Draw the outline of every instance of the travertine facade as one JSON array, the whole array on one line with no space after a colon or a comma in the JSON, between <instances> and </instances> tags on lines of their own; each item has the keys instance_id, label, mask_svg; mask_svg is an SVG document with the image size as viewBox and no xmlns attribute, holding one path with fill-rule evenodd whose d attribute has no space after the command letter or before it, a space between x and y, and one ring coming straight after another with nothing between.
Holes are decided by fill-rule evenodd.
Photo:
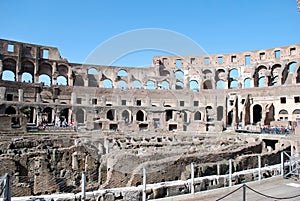
<instances>
[{"instance_id":1,"label":"travertine facade","mask_svg":"<svg viewBox=\"0 0 300 201\"><path fill-rule=\"evenodd\" d=\"M73 122L79 130L116 130L125 132L146 130L151 131L172 131L219 132L225 129L233 129L238 127L246 129L254 125L260 126L269 125L274 121L300 122L300 45L298 44L283 47L238 53L189 57L169 56L157 56L153 58L153 65L148 68L131 68L70 63L67 59L62 58L57 48L17 42L6 40L0 40L0 103L0 114L25 114L29 123L39 124L43 122L55 126L60 121ZM14 77L13 81L6 80Z\"/></svg>"}]
</instances>

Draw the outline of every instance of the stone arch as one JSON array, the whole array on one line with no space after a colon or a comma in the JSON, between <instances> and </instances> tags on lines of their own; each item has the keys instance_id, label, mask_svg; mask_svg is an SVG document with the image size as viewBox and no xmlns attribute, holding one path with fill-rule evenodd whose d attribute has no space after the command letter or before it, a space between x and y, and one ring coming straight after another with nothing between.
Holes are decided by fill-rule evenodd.
<instances>
[{"instance_id":1,"label":"stone arch","mask_svg":"<svg viewBox=\"0 0 300 201\"><path fill-rule=\"evenodd\" d=\"M222 121L223 119L223 110L224 112L223 106L218 106L217 109L217 121Z\"/></svg>"},{"instance_id":2,"label":"stone arch","mask_svg":"<svg viewBox=\"0 0 300 201\"><path fill-rule=\"evenodd\" d=\"M254 75L254 85L255 87L259 87L259 79L266 76L267 71L267 67L263 65L261 65L257 68L256 69ZM260 87L262 87L261 84Z\"/></svg>"},{"instance_id":3,"label":"stone arch","mask_svg":"<svg viewBox=\"0 0 300 201\"><path fill-rule=\"evenodd\" d=\"M218 80L216 83L216 89L225 89L225 81L223 80Z\"/></svg>"},{"instance_id":4,"label":"stone arch","mask_svg":"<svg viewBox=\"0 0 300 201\"><path fill-rule=\"evenodd\" d=\"M87 74L90 75L98 75L99 73L99 71L95 68L90 68L87 70Z\"/></svg>"},{"instance_id":5,"label":"stone arch","mask_svg":"<svg viewBox=\"0 0 300 201\"><path fill-rule=\"evenodd\" d=\"M40 74L39 77L38 82L41 83L42 83L46 86L51 86L52 83L51 78L49 75L45 74Z\"/></svg>"},{"instance_id":6,"label":"stone arch","mask_svg":"<svg viewBox=\"0 0 300 201\"><path fill-rule=\"evenodd\" d=\"M34 81L34 63L28 60L27 61L23 61L21 65L21 70L22 74L21 79L22 82L29 82L33 83Z\"/></svg>"},{"instance_id":7,"label":"stone arch","mask_svg":"<svg viewBox=\"0 0 300 201\"><path fill-rule=\"evenodd\" d=\"M189 82L189 86L191 90L195 92L199 92L199 85L198 81L194 80L192 80Z\"/></svg>"},{"instance_id":8,"label":"stone arch","mask_svg":"<svg viewBox=\"0 0 300 201\"><path fill-rule=\"evenodd\" d=\"M117 76L121 76L120 77L124 76L128 76L128 74L126 70L122 69L118 71Z\"/></svg>"},{"instance_id":9,"label":"stone arch","mask_svg":"<svg viewBox=\"0 0 300 201\"><path fill-rule=\"evenodd\" d=\"M49 107L47 107L43 109L42 114L42 123L52 123L52 122L53 118L52 120L53 112L53 108Z\"/></svg>"},{"instance_id":10,"label":"stone arch","mask_svg":"<svg viewBox=\"0 0 300 201\"><path fill-rule=\"evenodd\" d=\"M265 85L265 80L266 78L267 77L263 76L259 78L257 83L257 87L264 87Z\"/></svg>"},{"instance_id":11,"label":"stone arch","mask_svg":"<svg viewBox=\"0 0 300 201\"><path fill-rule=\"evenodd\" d=\"M113 109L111 109L107 111L106 114L106 119L109 119L111 121L117 120L115 118L115 110Z\"/></svg>"},{"instance_id":12,"label":"stone arch","mask_svg":"<svg viewBox=\"0 0 300 201\"><path fill-rule=\"evenodd\" d=\"M288 72L295 72L296 68L297 62L290 62L288 65Z\"/></svg>"},{"instance_id":13,"label":"stone arch","mask_svg":"<svg viewBox=\"0 0 300 201\"><path fill-rule=\"evenodd\" d=\"M82 75L76 75L74 81L73 85L76 86L84 86L84 81L82 77Z\"/></svg>"},{"instance_id":14,"label":"stone arch","mask_svg":"<svg viewBox=\"0 0 300 201\"><path fill-rule=\"evenodd\" d=\"M58 85L62 85L67 86L68 85L68 81L66 77L63 75L59 75L56 79L57 86Z\"/></svg>"},{"instance_id":15,"label":"stone arch","mask_svg":"<svg viewBox=\"0 0 300 201\"><path fill-rule=\"evenodd\" d=\"M80 110L79 108L76 112L76 120L78 123L82 123L82 125L85 121L85 111L84 110L80 108Z\"/></svg>"},{"instance_id":16,"label":"stone arch","mask_svg":"<svg viewBox=\"0 0 300 201\"><path fill-rule=\"evenodd\" d=\"M142 85L140 81L138 80L134 80L132 84L132 88L135 89L141 89L142 87Z\"/></svg>"},{"instance_id":17,"label":"stone arch","mask_svg":"<svg viewBox=\"0 0 300 201\"><path fill-rule=\"evenodd\" d=\"M111 80L107 78L108 79L103 80L102 83L102 87L105 88L113 88L113 84L112 80Z\"/></svg>"},{"instance_id":18,"label":"stone arch","mask_svg":"<svg viewBox=\"0 0 300 201\"><path fill-rule=\"evenodd\" d=\"M194 115L194 120L196 121L197 120L201 120L201 114L198 110Z\"/></svg>"},{"instance_id":19,"label":"stone arch","mask_svg":"<svg viewBox=\"0 0 300 201\"><path fill-rule=\"evenodd\" d=\"M169 81L165 80L163 81L162 81L159 87L161 88L159 89L165 90L169 90L170 89L170 85Z\"/></svg>"},{"instance_id":20,"label":"stone arch","mask_svg":"<svg viewBox=\"0 0 300 201\"><path fill-rule=\"evenodd\" d=\"M177 81L175 84L175 89L178 90L184 89L184 83L180 81Z\"/></svg>"},{"instance_id":21,"label":"stone arch","mask_svg":"<svg viewBox=\"0 0 300 201\"><path fill-rule=\"evenodd\" d=\"M179 70L175 71L174 75L175 73L175 78L178 80L184 80L184 72L182 70Z\"/></svg>"},{"instance_id":22,"label":"stone arch","mask_svg":"<svg viewBox=\"0 0 300 201\"><path fill-rule=\"evenodd\" d=\"M148 80L146 84L146 89L150 89L151 90L156 89L156 85L154 81L150 80Z\"/></svg>"},{"instance_id":23,"label":"stone arch","mask_svg":"<svg viewBox=\"0 0 300 201\"><path fill-rule=\"evenodd\" d=\"M40 75L44 74L47 75L52 78L52 67L49 63L43 62L45 63L40 64L38 74Z\"/></svg>"},{"instance_id":24,"label":"stone arch","mask_svg":"<svg viewBox=\"0 0 300 201\"><path fill-rule=\"evenodd\" d=\"M68 67L66 65L62 64L60 64L59 66L58 64L57 71L58 69L58 74L63 76L67 78L68 78Z\"/></svg>"},{"instance_id":25,"label":"stone arch","mask_svg":"<svg viewBox=\"0 0 300 201\"><path fill-rule=\"evenodd\" d=\"M2 70L3 70L2 75L2 80L15 81L16 81L16 61L14 59L10 59L10 58L8 59L4 59L2 62L3 65Z\"/></svg>"},{"instance_id":26,"label":"stone arch","mask_svg":"<svg viewBox=\"0 0 300 201\"><path fill-rule=\"evenodd\" d=\"M211 80L207 80L203 82L203 89L212 89L212 81Z\"/></svg>"},{"instance_id":27,"label":"stone arch","mask_svg":"<svg viewBox=\"0 0 300 201\"><path fill-rule=\"evenodd\" d=\"M130 123L132 120L132 116L131 116L129 111L128 110L124 110L122 113L122 120L126 123Z\"/></svg>"},{"instance_id":28,"label":"stone arch","mask_svg":"<svg viewBox=\"0 0 300 201\"><path fill-rule=\"evenodd\" d=\"M244 88L251 88L251 79L248 77L244 79Z\"/></svg>"},{"instance_id":29,"label":"stone arch","mask_svg":"<svg viewBox=\"0 0 300 201\"><path fill-rule=\"evenodd\" d=\"M119 80L118 83L118 88L123 90L127 90L128 89L128 85L126 81L124 80Z\"/></svg>"},{"instance_id":30,"label":"stone arch","mask_svg":"<svg viewBox=\"0 0 300 201\"><path fill-rule=\"evenodd\" d=\"M262 119L262 106L258 104L257 104L253 106L253 113L252 118L253 116L253 123L255 124L261 121Z\"/></svg>"},{"instance_id":31,"label":"stone arch","mask_svg":"<svg viewBox=\"0 0 300 201\"><path fill-rule=\"evenodd\" d=\"M140 110L136 113L136 121L146 121L146 116L144 111Z\"/></svg>"},{"instance_id":32,"label":"stone arch","mask_svg":"<svg viewBox=\"0 0 300 201\"><path fill-rule=\"evenodd\" d=\"M212 106L206 106L205 110L206 112L206 116L207 122L214 122L214 112Z\"/></svg>"},{"instance_id":33,"label":"stone arch","mask_svg":"<svg viewBox=\"0 0 300 201\"><path fill-rule=\"evenodd\" d=\"M10 106L5 109L5 114L17 114L17 112L16 108L12 107L14 106Z\"/></svg>"},{"instance_id":34,"label":"stone arch","mask_svg":"<svg viewBox=\"0 0 300 201\"><path fill-rule=\"evenodd\" d=\"M212 79L213 78L213 74L211 70L209 69L205 69L203 72L204 79Z\"/></svg>"}]
</instances>

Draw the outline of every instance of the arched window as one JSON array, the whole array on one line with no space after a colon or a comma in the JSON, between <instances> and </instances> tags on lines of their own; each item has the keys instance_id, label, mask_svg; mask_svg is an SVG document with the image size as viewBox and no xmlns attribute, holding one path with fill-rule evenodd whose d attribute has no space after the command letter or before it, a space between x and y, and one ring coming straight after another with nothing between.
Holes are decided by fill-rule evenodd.
<instances>
[{"instance_id":1,"label":"arched window","mask_svg":"<svg viewBox=\"0 0 300 201\"><path fill-rule=\"evenodd\" d=\"M216 83L216 89L225 89L225 84L224 80L218 80Z\"/></svg>"},{"instance_id":2,"label":"arched window","mask_svg":"<svg viewBox=\"0 0 300 201\"><path fill-rule=\"evenodd\" d=\"M143 111L139 110L136 114L136 120L139 121L145 121L145 116Z\"/></svg>"},{"instance_id":3,"label":"arched window","mask_svg":"<svg viewBox=\"0 0 300 201\"><path fill-rule=\"evenodd\" d=\"M141 89L142 85L140 81L136 80L134 80L132 85L133 89Z\"/></svg>"},{"instance_id":4,"label":"arched window","mask_svg":"<svg viewBox=\"0 0 300 201\"><path fill-rule=\"evenodd\" d=\"M194 115L194 120L201 120L201 114L198 110Z\"/></svg>"},{"instance_id":5,"label":"arched window","mask_svg":"<svg viewBox=\"0 0 300 201\"><path fill-rule=\"evenodd\" d=\"M22 73L21 81L24 82L34 83L33 82L33 76L29 73L26 72Z\"/></svg>"},{"instance_id":6,"label":"arched window","mask_svg":"<svg viewBox=\"0 0 300 201\"><path fill-rule=\"evenodd\" d=\"M184 78L184 74L183 71L179 70L175 72L175 78L181 80L185 79Z\"/></svg>"},{"instance_id":7,"label":"arched window","mask_svg":"<svg viewBox=\"0 0 300 201\"><path fill-rule=\"evenodd\" d=\"M265 77L260 77L258 80L258 87L264 87L265 83Z\"/></svg>"},{"instance_id":8,"label":"arched window","mask_svg":"<svg viewBox=\"0 0 300 201\"><path fill-rule=\"evenodd\" d=\"M108 110L106 114L106 118L112 121L115 120L115 110Z\"/></svg>"},{"instance_id":9,"label":"arched window","mask_svg":"<svg viewBox=\"0 0 300 201\"><path fill-rule=\"evenodd\" d=\"M212 89L212 84L210 80L206 80L203 84L203 89Z\"/></svg>"},{"instance_id":10,"label":"arched window","mask_svg":"<svg viewBox=\"0 0 300 201\"><path fill-rule=\"evenodd\" d=\"M16 114L16 109L14 107L10 106L7 108L6 107L5 114Z\"/></svg>"},{"instance_id":11,"label":"arched window","mask_svg":"<svg viewBox=\"0 0 300 201\"><path fill-rule=\"evenodd\" d=\"M51 77L46 74L41 74L39 77L38 82L41 83L42 83L46 86L51 86Z\"/></svg>"},{"instance_id":12,"label":"arched window","mask_svg":"<svg viewBox=\"0 0 300 201\"><path fill-rule=\"evenodd\" d=\"M238 88L238 81L236 80L232 80L234 81L230 81L230 87L231 89L236 88Z\"/></svg>"},{"instance_id":13,"label":"arched window","mask_svg":"<svg viewBox=\"0 0 300 201\"><path fill-rule=\"evenodd\" d=\"M15 78L15 73L13 71L9 70L4 70L2 74L2 80L11 81L16 81Z\"/></svg>"},{"instance_id":14,"label":"arched window","mask_svg":"<svg viewBox=\"0 0 300 201\"><path fill-rule=\"evenodd\" d=\"M175 89L177 90L184 89L184 83L179 81L177 81L175 85Z\"/></svg>"},{"instance_id":15,"label":"arched window","mask_svg":"<svg viewBox=\"0 0 300 201\"><path fill-rule=\"evenodd\" d=\"M78 123L84 123L85 118L84 111L83 109L79 109L76 113L76 119Z\"/></svg>"},{"instance_id":16,"label":"arched window","mask_svg":"<svg viewBox=\"0 0 300 201\"><path fill-rule=\"evenodd\" d=\"M131 122L131 120L130 113L126 110L125 109L122 113L122 121L123 119L125 123L127 123Z\"/></svg>"},{"instance_id":17,"label":"arched window","mask_svg":"<svg viewBox=\"0 0 300 201\"><path fill-rule=\"evenodd\" d=\"M161 84L161 89L169 90L170 89L170 85L168 81L163 81Z\"/></svg>"},{"instance_id":18,"label":"arched window","mask_svg":"<svg viewBox=\"0 0 300 201\"><path fill-rule=\"evenodd\" d=\"M294 72L295 71L296 65L298 63L295 62L293 62L288 65L289 71L290 72Z\"/></svg>"},{"instance_id":19,"label":"arched window","mask_svg":"<svg viewBox=\"0 0 300 201\"><path fill-rule=\"evenodd\" d=\"M234 79L238 79L239 75L239 71L236 69L232 69L231 71L230 69L229 76L230 78Z\"/></svg>"},{"instance_id":20,"label":"arched window","mask_svg":"<svg viewBox=\"0 0 300 201\"><path fill-rule=\"evenodd\" d=\"M105 79L102 83L102 87L105 88L113 88L113 84L111 80L109 79Z\"/></svg>"},{"instance_id":21,"label":"arched window","mask_svg":"<svg viewBox=\"0 0 300 201\"><path fill-rule=\"evenodd\" d=\"M127 82L123 80L119 80L121 81L118 81L118 88L124 90L128 88Z\"/></svg>"},{"instance_id":22,"label":"arched window","mask_svg":"<svg viewBox=\"0 0 300 201\"><path fill-rule=\"evenodd\" d=\"M147 81L146 85L146 89L150 89L151 90L156 89L155 82L150 80L148 81Z\"/></svg>"},{"instance_id":23,"label":"arched window","mask_svg":"<svg viewBox=\"0 0 300 201\"><path fill-rule=\"evenodd\" d=\"M93 75L98 74L98 70L94 68L90 68L89 70L88 68L88 73L89 75Z\"/></svg>"},{"instance_id":24,"label":"arched window","mask_svg":"<svg viewBox=\"0 0 300 201\"><path fill-rule=\"evenodd\" d=\"M195 80L191 80L189 86L190 84L190 89L195 92L198 92L199 90L199 85L197 81Z\"/></svg>"},{"instance_id":25,"label":"arched window","mask_svg":"<svg viewBox=\"0 0 300 201\"><path fill-rule=\"evenodd\" d=\"M56 81L58 85L62 85L67 86L68 85L67 80L67 78L63 76L58 76Z\"/></svg>"},{"instance_id":26,"label":"arched window","mask_svg":"<svg viewBox=\"0 0 300 201\"><path fill-rule=\"evenodd\" d=\"M128 76L127 71L123 70L119 70L117 74L117 76Z\"/></svg>"},{"instance_id":27,"label":"arched window","mask_svg":"<svg viewBox=\"0 0 300 201\"><path fill-rule=\"evenodd\" d=\"M74 80L74 86L84 86L84 81L81 75L76 75L75 79Z\"/></svg>"},{"instance_id":28,"label":"arched window","mask_svg":"<svg viewBox=\"0 0 300 201\"><path fill-rule=\"evenodd\" d=\"M244 81L244 88L250 88L251 86L251 79L250 78L246 78Z\"/></svg>"}]
</instances>

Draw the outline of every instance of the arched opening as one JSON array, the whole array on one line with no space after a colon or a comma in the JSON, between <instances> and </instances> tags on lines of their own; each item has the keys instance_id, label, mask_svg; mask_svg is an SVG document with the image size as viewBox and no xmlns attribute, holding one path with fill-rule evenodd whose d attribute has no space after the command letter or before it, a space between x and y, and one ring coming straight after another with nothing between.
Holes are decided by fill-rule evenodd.
<instances>
[{"instance_id":1,"label":"arched opening","mask_svg":"<svg viewBox=\"0 0 300 201\"><path fill-rule=\"evenodd\" d=\"M212 79L213 78L213 74L211 70L207 69L203 71L204 79Z\"/></svg>"},{"instance_id":2,"label":"arched opening","mask_svg":"<svg viewBox=\"0 0 300 201\"><path fill-rule=\"evenodd\" d=\"M173 119L173 110L166 110L166 117L165 115L166 121L168 121Z\"/></svg>"},{"instance_id":3,"label":"arched opening","mask_svg":"<svg viewBox=\"0 0 300 201\"><path fill-rule=\"evenodd\" d=\"M70 120L69 119L69 110L70 109L66 108L60 111L60 115L59 117L61 122L63 126L67 126Z\"/></svg>"},{"instance_id":4,"label":"arched opening","mask_svg":"<svg viewBox=\"0 0 300 201\"><path fill-rule=\"evenodd\" d=\"M58 76L56 81L57 85L62 85L67 86L68 85L67 80L67 78L63 76Z\"/></svg>"},{"instance_id":5,"label":"arched opening","mask_svg":"<svg viewBox=\"0 0 300 201\"><path fill-rule=\"evenodd\" d=\"M265 77L263 76L264 77L260 77L258 80L258 87L264 87L265 85Z\"/></svg>"},{"instance_id":6,"label":"arched opening","mask_svg":"<svg viewBox=\"0 0 300 201\"><path fill-rule=\"evenodd\" d=\"M93 67L92 69L89 69L90 73L90 75L88 72L88 87L97 87L99 86L98 81L98 72L95 68L95 71Z\"/></svg>"},{"instance_id":7,"label":"arched opening","mask_svg":"<svg viewBox=\"0 0 300 201\"><path fill-rule=\"evenodd\" d=\"M203 89L212 89L212 84L211 80L206 80L203 84Z\"/></svg>"},{"instance_id":8,"label":"arched opening","mask_svg":"<svg viewBox=\"0 0 300 201\"><path fill-rule=\"evenodd\" d=\"M239 71L236 69L231 69L229 73L229 78L234 79L238 79L239 75Z\"/></svg>"},{"instance_id":9,"label":"arched opening","mask_svg":"<svg viewBox=\"0 0 300 201\"><path fill-rule=\"evenodd\" d=\"M125 109L122 113L122 120L126 123L130 123L132 118L130 117L130 113L126 110Z\"/></svg>"},{"instance_id":10,"label":"arched opening","mask_svg":"<svg viewBox=\"0 0 300 201\"><path fill-rule=\"evenodd\" d=\"M16 109L14 107L10 106L7 108L6 107L5 114L17 114Z\"/></svg>"},{"instance_id":11,"label":"arched opening","mask_svg":"<svg viewBox=\"0 0 300 201\"><path fill-rule=\"evenodd\" d=\"M155 82L150 80L148 81L147 81L146 85L146 89L152 90L156 88Z\"/></svg>"},{"instance_id":12,"label":"arched opening","mask_svg":"<svg viewBox=\"0 0 300 201\"><path fill-rule=\"evenodd\" d=\"M2 80L11 81L16 81L15 74L13 71L9 70L4 70L2 74Z\"/></svg>"},{"instance_id":13,"label":"arched opening","mask_svg":"<svg viewBox=\"0 0 300 201\"><path fill-rule=\"evenodd\" d=\"M260 79L266 76L268 72L267 69L267 67L263 65L261 65L255 70L254 77L254 86L257 87L261 87L265 85L262 85L262 81L260 81Z\"/></svg>"},{"instance_id":14,"label":"arched opening","mask_svg":"<svg viewBox=\"0 0 300 201\"><path fill-rule=\"evenodd\" d=\"M64 65L60 65L57 67L59 75L61 75L67 78L68 78L68 67Z\"/></svg>"},{"instance_id":15,"label":"arched opening","mask_svg":"<svg viewBox=\"0 0 300 201\"><path fill-rule=\"evenodd\" d=\"M188 119L188 115L186 111L181 112L183 113L183 122L185 123L189 123Z\"/></svg>"},{"instance_id":16,"label":"arched opening","mask_svg":"<svg viewBox=\"0 0 300 201\"><path fill-rule=\"evenodd\" d=\"M232 110L228 112L227 121L228 126L231 126L233 121L233 111Z\"/></svg>"},{"instance_id":17,"label":"arched opening","mask_svg":"<svg viewBox=\"0 0 300 201\"><path fill-rule=\"evenodd\" d=\"M34 81L33 77L34 73L34 64L30 61L24 61L23 63L22 61L21 70L22 74L21 79L22 82L28 82L33 83Z\"/></svg>"},{"instance_id":18,"label":"arched opening","mask_svg":"<svg viewBox=\"0 0 300 201\"><path fill-rule=\"evenodd\" d=\"M297 125L300 125L300 109L295 109L292 114L293 114L292 119L292 120L297 122Z\"/></svg>"},{"instance_id":19,"label":"arched opening","mask_svg":"<svg viewBox=\"0 0 300 201\"><path fill-rule=\"evenodd\" d=\"M280 110L279 113L278 117L280 121L287 120L288 120L288 111L283 109L284 110Z\"/></svg>"},{"instance_id":20,"label":"arched opening","mask_svg":"<svg viewBox=\"0 0 300 201\"><path fill-rule=\"evenodd\" d=\"M296 82L296 83L300 83L300 66L297 71Z\"/></svg>"},{"instance_id":21,"label":"arched opening","mask_svg":"<svg viewBox=\"0 0 300 201\"><path fill-rule=\"evenodd\" d=\"M133 89L141 89L142 85L140 81L138 80L134 80L132 85Z\"/></svg>"},{"instance_id":22,"label":"arched opening","mask_svg":"<svg viewBox=\"0 0 300 201\"><path fill-rule=\"evenodd\" d=\"M198 110L194 115L194 120L201 120L201 114Z\"/></svg>"},{"instance_id":23,"label":"arched opening","mask_svg":"<svg viewBox=\"0 0 300 201\"><path fill-rule=\"evenodd\" d=\"M119 77L124 76L128 76L127 71L123 70L119 70L117 74L117 76L121 76Z\"/></svg>"},{"instance_id":24,"label":"arched opening","mask_svg":"<svg viewBox=\"0 0 300 201\"><path fill-rule=\"evenodd\" d=\"M214 115L213 117L214 113L213 108L210 106L208 106L205 108L206 112L207 122L214 122Z\"/></svg>"},{"instance_id":25,"label":"arched opening","mask_svg":"<svg viewBox=\"0 0 300 201\"><path fill-rule=\"evenodd\" d=\"M128 85L126 81L122 80L118 81L118 88L124 90L128 89Z\"/></svg>"},{"instance_id":26,"label":"arched opening","mask_svg":"<svg viewBox=\"0 0 300 201\"><path fill-rule=\"evenodd\" d=\"M170 89L170 85L168 81L162 81L161 85L161 89L165 90L169 90Z\"/></svg>"},{"instance_id":27,"label":"arched opening","mask_svg":"<svg viewBox=\"0 0 300 201\"><path fill-rule=\"evenodd\" d=\"M106 114L106 118L110 120L111 121L115 120L115 110L110 109L112 110L108 110Z\"/></svg>"},{"instance_id":28,"label":"arched opening","mask_svg":"<svg viewBox=\"0 0 300 201\"><path fill-rule=\"evenodd\" d=\"M74 83L74 86L84 86L84 81L81 75L76 75L74 81L73 85Z\"/></svg>"},{"instance_id":29,"label":"arched opening","mask_svg":"<svg viewBox=\"0 0 300 201\"><path fill-rule=\"evenodd\" d=\"M16 61L12 59L5 59L5 61L4 59L2 63L3 65L2 71L3 69L2 76L2 80L12 81L16 81Z\"/></svg>"},{"instance_id":30,"label":"arched opening","mask_svg":"<svg viewBox=\"0 0 300 201\"><path fill-rule=\"evenodd\" d=\"M99 73L97 69L93 68L88 69L88 73L87 71L88 75L95 75Z\"/></svg>"},{"instance_id":31,"label":"arched opening","mask_svg":"<svg viewBox=\"0 0 300 201\"><path fill-rule=\"evenodd\" d=\"M179 70L175 72L175 78L179 80L183 80L184 78L184 72L180 70Z\"/></svg>"},{"instance_id":32,"label":"arched opening","mask_svg":"<svg viewBox=\"0 0 300 201\"><path fill-rule=\"evenodd\" d=\"M20 109L21 113L23 113L26 117L26 119L28 123L34 123L34 108L32 107L27 106L22 108L21 107L21 111Z\"/></svg>"},{"instance_id":33,"label":"arched opening","mask_svg":"<svg viewBox=\"0 0 300 201\"><path fill-rule=\"evenodd\" d=\"M294 72L296 67L297 62L296 64L296 62L291 62L293 63L288 64L288 71L290 72Z\"/></svg>"},{"instance_id":34,"label":"arched opening","mask_svg":"<svg viewBox=\"0 0 300 201\"><path fill-rule=\"evenodd\" d=\"M103 79L102 86L104 88L113 88L113 82L109 79L105 79L104 81Z\"/></svg>"},{"instance_id":35,"label":"arched opening","mask_svg":"<svg viewBox=\"0 0 300 201\"><path fill-rule=\"evenodd\" d=\"M139 110L136 114L136 120L139 121L145 121L145 117L143 116L145 116L143 111Z\"/></svg>"},{"instance_id":36,"label":"arched opening","mask_svg":"<svg viewBox=\"0 0 300 201\"><path fill-rule=\"evenodd\" d=\"M23 74L22 72L21 81L24 82L33 83L33 77L30 73L24 72Z\"/></svg>"},{"instance_id":37,"label":"arched opening","mask_svg":"<svg viewBox=\"0 0 300 201\"><path fill-rule=\"evenodd\" d=\"M250 78L246 78L245 80L244 78L244 88L251 88L251 79Z\"/></svg>"},{"instance_id":38,"label":"arched opening","mask_svg":"<svg viewBox=\"0 0 300 201\"><path fill-rule=\"evenodd\" d=\"M199 83L195 80L191 80L189 84L190 89L194 92L198 92L199 90Z\"/></svg>"},{"instance_id":39,"label":"arched opening","mask_svg":"<svg viewBox=\"0 0 300 201\"><path fill-rule=\"evenodd\" d=\"M262 107L259 105L255 105L253 108L253 123L255 124L261 121L262 119Z\"/></svg>"},{"instance_id":40,"label":"arched opening","mask_svg":"<svg viewBox=\"0 0 300 201\"><path fill-rule=\"evenodd\" d=\"M233 80L231 81L230 82L230 89L237 88L238 88L238 81L237 80Z\"/></svg>"},{"instance_id":41,"label":"arched opening","mask_svg":"<svg viewBox=\"0 0 300 201\"><path fill-rule=\"evenodd\" d=\"M178 90L184 89L184 83L179 81L177 81L175 85L175 89Z\"/></svg>"},{"instance_id":42,"label":"arched opening","mask_svg":"<svg viewBox=\"0 0 300 201\"><path fill-rule=\"evenodd\" d=\"M78 123L84 123L85 119L84 110L82 109L78 109L76 113L76 119Z\"/></svg>"},{"instance_id":43,"label":"arched opening","mask_svg":"<svg viewBox=\"0 0 300 201\"><path fill-rule=\"evenodd\" d=\"M218 106L217 109L217 121L222 121L223 119L223 106Z\"/></svg>"},{"instance_id":44,"label":"arched opening","mask_svg":"<svg viewBox=\"0 0 300 201\"><path fill-rule=\"evenodd\" d=\"M49 107L46 107L42 112L42 123L51 123L52 121L52 119L53 109Z\"/></svg>"},{"instance_id":45,"label":"arched opening","mask_svg":"<svg viewBox=\"0 0 300 201\"><path fill-rule=\"evenodd\" d=\"M216 83L216 89L225 89L225 84L224 80L218 80Z\"/></svg>"},{"instance_id":46,"label":"arched opening","mask_svg":"<svg viewBox=\"0 0 300 201\"><path fill-rule=\"evenodd\" d=\"M44 84L46 86L51 86L51 77L46 74L43 74L39 75L39 77L38 82Z\"/></svg>"}]
</instances>

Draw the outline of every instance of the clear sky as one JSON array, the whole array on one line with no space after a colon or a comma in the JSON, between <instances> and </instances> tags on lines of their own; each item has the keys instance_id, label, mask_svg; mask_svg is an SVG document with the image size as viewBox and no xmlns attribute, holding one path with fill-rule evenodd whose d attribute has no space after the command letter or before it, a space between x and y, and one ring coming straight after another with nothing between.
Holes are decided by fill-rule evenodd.
<instances>
[{"instance_id":1,"label":"clear sky","mask_svg":"<svg viewBox=\"0 0 300 201\"><path fill-rule=\"evenodd\" d=\"M109 0L105 1L99 0L84 1L52 0L47 1L35 0L1 0L0 5L1 10L0 15L1 21L0 38L58 47L62 56L72 62L83 63L92 50L115 35L137 29L150 28L159 28L171 30L187 36L196 42L210 54L229 53L270 48L300 43L300 13L297 8L296 0L178 0L153 0L149 1L137 0L120 1ZM133 66L151 63L151 54L148 59L144 55L134 54L128 59L119 60L118 65Z\"/></svg>"}]
</instances>

